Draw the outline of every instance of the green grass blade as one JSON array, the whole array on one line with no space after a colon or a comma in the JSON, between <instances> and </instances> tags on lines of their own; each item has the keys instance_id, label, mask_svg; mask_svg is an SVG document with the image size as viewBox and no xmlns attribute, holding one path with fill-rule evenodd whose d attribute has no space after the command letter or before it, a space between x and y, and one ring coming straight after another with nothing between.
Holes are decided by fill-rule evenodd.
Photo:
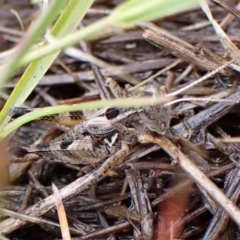
<instances>
[{"instance_id":1,"label":"green grass blade","mask_svg":"<svg viewBox=\"0 0 240 240\"><path fill-rule=\"evenodd\" d=\"M178 0L149 0L147 1L133 0L125 2L115 9L110 16L102 19L80 30L54 42L54 44L50 44L42 47L27 54L23 57L19 63L19 67L23 66L35 59L44 56L53 52L54 51L64 49L77 43L82 40L92 39L101 28L102 33L107 32L114 26L121 26L128 27L141 22L153 20L176 12L192 6L197 5L198 0L184 0L186 1Z\"/></svg>"},{"instance_id":2,"label":"green grass blade","mask_svg":"<svg viewBox=\"0 0 240 240\"><path fill-rule=\"evenodd\" d=\"M2 90L1 86L7 81L16 68L17 64L19 60L36 41L44 34L46 30L48 25L53 22L59 13L66 4L67 0L60 1L56 0L52 1L51 2L51 3L45 13L44 11L35 22L33 22L30 28L26 34L18 48L17 52L14 54L6 65L2 66L0 70L1 74L0 83L0 90Z\"/></svg>"},{"instance_id":3,"label":"green grass blade","mask_svg":"<svg viewBox=\"0 0 240 240\"><path fill-rule=\"evenodd\" d=\"M7 102L2 110L0 114L0 129L1 131L10 118L8 116L9 109L13 106L20 106L26 99L38 83L42 77L49 68L60 52L58 51L37 60L36 60L30 64L16 86ZM66 35L75 30L78 25L86 13L86 12L91 5L93 1L91 0L71 0L63 12L54 26L52 30L53 36L57 37L61 37Z\"/></svg>"},{"instance_id":4,"label":"green grass blade","mask_svg":"<svg viewBox=\"0 0 240 240\"><path fill-rule=\"evenodd\" d=\"M55 39L54 43L50 43L38 49L32 51L28 53L19 61L18 66L19 67L21 67L38 58L40 58L47 55L47 54L64 49L77 43L82 40L87 40L93 38L94 38L99 31L100 28L101 30L101 34L104 34L104 32L109 32L111 28L110 21L109 23L109 18L106 17L80 30L66 36L60 39Z\"/></svg>"},{"instance_id":5,"label":"green grass blade","mask_svg":"<svg viewBox=\"0 0 240 240\"><path fill-rule=\"evenodd\" d=\"M112 24L124 27L131 26L138 23L142 22L149 21L169 15L197 5L199 0L151 0L145 1L133 0L129 0L131 1L126 1L118 7L113 12L110 17Z\"/></svg>"},{"instance_id":6,"label":"green grass blade","mask_svg":"<svg viewBox=\"0 0 240 240\"><path fill-rule=\"evenodd\" d=\"M163 96L163 97L154 98L150 98L146 99L146 98L131 99L131 101L128 100L130 99L121 99L109 100L101 101L103 100L78 104L70 105L72 106L66 105L65 105L46 107L41 109L37 109L18 118L8 124L0 134L0 140L6 137L13 131L24 124L31 121L43 116L59 113L77 111L89 109L97 109L105 107L120 107L124 108L133 107L137 107L146 106L152 104L157 104L167 102L171 100L171 98L168 98Z\"/></svg>"}]
</instances>

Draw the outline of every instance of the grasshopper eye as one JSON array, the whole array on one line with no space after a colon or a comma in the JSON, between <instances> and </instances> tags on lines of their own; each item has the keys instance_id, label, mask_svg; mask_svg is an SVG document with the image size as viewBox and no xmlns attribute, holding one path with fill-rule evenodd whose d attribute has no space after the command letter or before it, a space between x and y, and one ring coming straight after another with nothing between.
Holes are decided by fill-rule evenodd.
<instances>
[{"instance_id":1,"label":"grasshopper eye","mask_svg":"<svg viewBox=\"0 0 240 240\"><path fill-rule=\"evenodd\" d=\"M9 112L9 116L13 119L15 119L19 117L24 115L25 114L30 112L33 110L23 107L11 107L10 111Z\"/></svg>"},{"instance_id":2,"label":"grasshopper eye","mask_svg":"<svg viewBox=\"0 0 240 240\"><path fill-rule=\"evenodd\" d=\"M106 111L105 115L108 120L116 118L119 114L120 113L119 109L115 108L108 108Z\"/></svg>"}]
</instances>

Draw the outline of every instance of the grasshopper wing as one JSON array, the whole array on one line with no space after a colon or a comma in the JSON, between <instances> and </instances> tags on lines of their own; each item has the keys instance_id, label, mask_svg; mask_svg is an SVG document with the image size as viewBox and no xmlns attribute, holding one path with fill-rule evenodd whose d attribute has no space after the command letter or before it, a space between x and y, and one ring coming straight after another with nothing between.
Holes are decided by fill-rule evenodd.
<instances>
[{"instance_id":1,"label":"grasshopper wing","mask_svg":"<svg viewBox=\"0 0 240 240\"><path fill-rule=\"evenodd\" d=\"M27 147L22 148L28 152L26 153L34 153L41 157L45 159L73 164L93 164L99 162L108 156L108 152L105 145L93 142L90 136L86 136L84 139L78 140L54 141L45 143L41 143L36 145L31 145Z\"/></svg>"}]
</instances>

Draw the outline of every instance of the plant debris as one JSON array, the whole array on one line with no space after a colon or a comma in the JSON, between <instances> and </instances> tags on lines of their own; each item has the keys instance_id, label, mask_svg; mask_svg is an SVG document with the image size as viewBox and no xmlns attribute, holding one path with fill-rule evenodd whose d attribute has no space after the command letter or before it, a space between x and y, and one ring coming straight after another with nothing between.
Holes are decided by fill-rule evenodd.
<instances>
[{"instance_id":1,"label":"plant debris","mask_svg":"<svg viewBox=\"0 0 240 240\"><path fill-rule=\"evenodd\" d=\"M54 125L41 121L35 121L25 125L13 133L9 139L9 151L11 155L9 166L9 177L12 184L1 183L0 195L1 213L0 232L9 239L62 239L61 231L66 233L67 240L71 234L71 239L190 239L239 239L240 213L238 206L240 179L240 142L223 141L232 137L239 137L239 103L240 97L238 48L240 43L238 6L234 7L219 0L207 5L201 0L201 6L175 14L151 23L141 23L136 28L126 31L118 29L111 34L74 46L114 67L112 72L89 62L73 58L63 51L23 106L30 108L41 108L51 105L79 103L102 99L112 99L113 95L106 83L106 79L115 79L129 101L145 88L139 87L143 82L150 86L154 85L167 87L166 96L176 93L176 102L171 105L169 130L158 135L152 126L143 129L144 135L137 136L138 143L128 145L129 151L121 155L121 160L108 171L106 176L99 173L100 166L95 164L84 165L50 161L34 155L26 155L15 150L22 146L50 142L69 130L69 126ZM34 10L28 1L2 3L0 14L4 20L1 25L0 50L5 51L21 41L22 32L15 16L10 14L9 9L14 8L22 20L22 24L26 29L34 16ZM96 1L81 24L85 26L108 14L120 1ZM6 86L6 92L0 96L2 107L22 73L21 69ZM96 143L103 141L101 137L87 133ZM143 112L153 114L154 105L145 108ZM83 112L87 116L92 116L96 111ZM195 84L196 80L208 75L204 79ZM124 122L128 128L132 123ZM144 116L140 109L138 115ZM99 174L96 182L92 180ZM143 127L135 124L136 129ZM52 183L55 189L53 194Z\"/></svg>"}]
</instances>

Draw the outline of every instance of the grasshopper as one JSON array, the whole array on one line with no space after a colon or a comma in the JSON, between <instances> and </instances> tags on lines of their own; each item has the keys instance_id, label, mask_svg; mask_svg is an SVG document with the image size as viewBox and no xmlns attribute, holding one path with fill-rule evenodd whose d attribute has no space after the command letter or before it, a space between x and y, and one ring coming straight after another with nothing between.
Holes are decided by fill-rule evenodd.
<instances>
[{"instance_id":1,"label":"grasshopper","mask_svg":"<svg viewBox=\"0 0 240 240\"><path fill-rule=\"evenodd\" d=\"M81 122L52 141L35 145L23 146L22 149L25 154L30 153L34 153L42 158L72 164L81 164L85 165L90 164L95 164L105 159L110 155L114 154L120 149L123 144L133 145L137 143L137 135L144 130L153 131L163 134L165 133L169 126L170 118L170 111L169 107L165 108L164 106L159 104L160 105L150 106L138 109L134 108L124 110L124 109L111 108L107 109L103 115L87 120L79 113L73 113L69 117L79 115L82 120ZM126 89L121 89L113 79L108 79L107 84L112 91L114 96L119 98L126 97L135 97L128 93ZM163 94L163 90L157 85L152 85L144 88L139 96L144 97L148 96L155 97ZM14 108L12 115L19 116L23 112L28 112L29 110ZM59 118L58 114L50 117L50 119ZM46 117L42 120L48 120Z\"/></svg>"}]
</instances>

